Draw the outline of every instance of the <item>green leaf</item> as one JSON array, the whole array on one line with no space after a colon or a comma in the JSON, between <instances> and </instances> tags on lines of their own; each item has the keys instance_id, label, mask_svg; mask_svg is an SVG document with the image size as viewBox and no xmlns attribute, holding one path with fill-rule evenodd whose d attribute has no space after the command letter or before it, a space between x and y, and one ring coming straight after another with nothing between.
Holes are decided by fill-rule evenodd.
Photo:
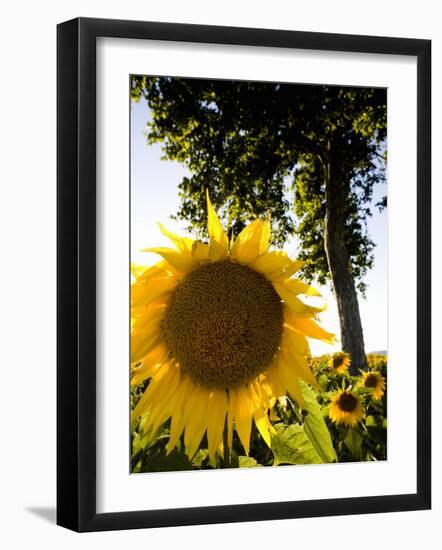
<instances>
[{"instance_id":1,"label":"green leaf","mask_svg":"<svg viewBox=\"0 0 442 550\"><path fill-rule=\"evenodd\" d=\"M145 456L141 468L140 472L152 472L175 471L190 470L192 469L192 465L187 456L177 450L173 450L169 455L166 455L165 450L159 453L151 456Z\"/></svg>"},{"instance_id":2,"label":"green leaf","mask_svg":"<svg viewBox=\"0 0 442 550\"><path fill-rule=\"evenodd\" d=\"M385 420L383 416L376 415L378 416L369 415L366 419L365 425L368 433L373 440L378 443L384 446L386 445L387 436L386 429L386 425L383 424Z\"/></svg>"},{"instance_id":3,"label":"green leaf","mask_svg":"<svg viewBox=\"0 0 442 550\"><path fill-rule=\"evenodd\" d=\"M132 457L133 457L141 451L149 446L150 438L150 433L145 434L147 433L142 432L141 434L137 432L133 432L132 445Z\"/></svg>"},{"instance_id":4,"label":"green leaf","mask_svg":"<svg viewBox=\"0 0 442 550\"><path fill-rule=\"evenodd\" d=\"M362 396L370 396L373 390L371 389L373 388L358 387L357 389L357 393Z\"/></svg>"},{"instance_id":5,"label":"green leaf","mask_svg":"<svg viewBox=\"0 0 442 550\"><path fill-rule=\"evenodd\" d=\"M294 424L287 427L281 424L275 426L277 433L272 436L272 443L271 447L274 455L274 467L283 464L318 464L323 462L306 435L302 426L298 424Z\"/></svg>"},{"instance_id":6,"label":"green leaf","mask_svg":"<svg viewBox=\"0 0 442 550\"><path fill-rule=\"evenodd\" d=\"M378 423L373 415L370 415L366 417L366 419L365 423L367 427L374 427L378 426Z\"/></svg>"},{"instance_id":7,"label":"green leaf","mask_svg":"<svg viewBox=\"0 0 442 550\"><path fill-rule=\"evenodd\" d=\"M329 381L329 377L325 374L324 373L320 374L318 378L318 382L322 390L326 390L328 386Z\"/></svg>"},{"instance_id":8,"label":"green leaf","mask_svg":"<svg viewBox=\"0 0 442 550\"><path fill-rule=\"evenodd\" d=\"M361 452L361 448L363 440L363 437L359 430L349 428L346 434L344 439L344 443L348 449L352 454L356 458L360 458Z\"/></svg>"},{"instance_id":9,"label":"green leaf","mask_svg":"<svg viewBox=\"0 0 442 550\"><path fill-rule=\"evenodd\" d=\"M229 465L224 465L225 468L239 468L239 457L236 452L232 449L230 453L230 461Z\"/></svg>"},{"instance_id":10,"label":"green leaf","mask_svg":"<svg viewBox=\"0 0 442 550\"><path fill-rule=\"evenodd\" d=\"M325 422L322 410L316 398L316 392L305 383L300 380L300 386L302 394L304 398L303 410L307 413L304 417L304 431L318 454L324 463L337 462L337 458L329 431Z\"/></svg>"},{"instance_id":11,"label":"green leaf","mask_svg":"<svg viewBox=\"0 0 442 550\"><path fill-rule=\"evenodd\" d=\"M206 449L199 449L193 458L192 461L193 466L200 468L202 467L204 462L207 461L208 457L208 450Z\"/></svg>"},{"instance_id":12,"label":"green leaf","mask_svg":"<svg viewBox=\"0 0 442 550\"><path fill-rule=\"evenodd\" d=\"M239 467L242 468L249 468L261 466L254 458L246 456L240 456L238 457Z\"/></svg>"}]
</instances>

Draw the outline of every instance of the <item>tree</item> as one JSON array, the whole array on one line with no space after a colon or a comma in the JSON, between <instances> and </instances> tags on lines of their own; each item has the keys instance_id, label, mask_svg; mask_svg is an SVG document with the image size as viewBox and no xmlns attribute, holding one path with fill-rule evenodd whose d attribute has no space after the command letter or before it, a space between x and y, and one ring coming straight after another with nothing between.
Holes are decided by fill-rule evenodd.
<instances>
[{"instance_id":1,"label":"tree","mask_svg":"<svg viewBox=\"0 0 442 550\"><path fill-rule=\"evenodd\" d=\"M151 110L152 119L148 126L148 142L162 142L165 157L185 164L193 175L179 183L181 206L176 216L189 222L189 229L199 231L203 237L205 229L205 188L209 189L212 200L221 211L231 234L237 234L249 219L258 216L270 216L275 237L274 246L281 246L289 236L296 234L300 241L299 256L307 261L303 274L309 279L316 277L321 285L331 280L338 306L342 348L351 354L353 369L366 367L363 333L356 289L365 292L363 277L372 266L374 245L367 232L366 220L371 214L373 185L385 180L386 146L386 90L377 89L172 78L133 77L131 93L134 100L145 97Z\"/></svg>"}]
</instances>

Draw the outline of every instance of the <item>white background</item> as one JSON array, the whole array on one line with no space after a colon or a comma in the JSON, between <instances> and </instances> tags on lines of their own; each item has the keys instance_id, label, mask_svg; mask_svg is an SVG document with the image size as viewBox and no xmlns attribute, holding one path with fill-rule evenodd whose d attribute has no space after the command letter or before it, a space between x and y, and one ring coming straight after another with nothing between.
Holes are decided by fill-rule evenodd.
<instances>
[{"instance_id":1,"label":"white background","mask_svg":"<svg viewBox=\"0 0 442 550\"><path fill-rule=\"evenodd\" d=\"M259 547L284 543L314 549L335 543L347 543L362 549L374 546L412 548L423 545L435 549L440 541L440 522L442 518L441 481L440 468L434 467L434 488L433 511L366 516L296 520L229 525L192 527L113 533L76 535L54 526L55 484L55 45L55 24L78 15L86 16L293 29L301 30L431 38L433 42L433 98L442 98L442 40L436 1L390 3L376 0L362 4L359 12L354 2L340 0L305 3L289 2L223 1L221 5L198 1L129 4L113 0L90 2L69 0L63 3L18 2L2 12L2 85L0 89L0 114L2 141L0 220L2 263L0 288L1 334L1 370L2 376L0 406L1 430L0 479L0 540L5 548L21 548L28 544L43 545L47 548L94 548L98 545L116 548L126 545L191 548ZM433 378L434 396L434 464L441 464L441 409L437 401L442 385L442 377L436 356ZM433 106L433 182L441 182L441 106L435 99ZM441 203L441 185L435 185L433 195L434 227L434 280L440 278L441 260L439 207ZM442 327L438 315L434 320L435 357L440 351L438 345ZM434 287L434 311L442 305L440 288ZM407 273L406 251L404 247L404 277Z\"/></svg>"}]
</instances>

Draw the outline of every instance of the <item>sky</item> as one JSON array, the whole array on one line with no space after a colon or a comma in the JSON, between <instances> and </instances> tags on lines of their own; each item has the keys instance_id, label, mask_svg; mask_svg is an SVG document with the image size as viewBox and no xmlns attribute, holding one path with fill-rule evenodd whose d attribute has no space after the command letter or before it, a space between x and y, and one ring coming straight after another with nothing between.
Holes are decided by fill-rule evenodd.
<instances>
[{"instance_id":1,"label":"sky","mask_svg":"<svg viewBox=\"0 0 442 550\"><path fill-rule=\"evenodd\" d=\"M141 265L150 265L157 262L159 257L152 253L140 252L145 248L159 246L170 246L170 241L162 235L158 227L158 222L163 223L169 230L181 234L185 233L186 222L171 220L170 216L179 209L178 185L184 176L189 175L189 171L180 163L162 159L161 144L148 145L145 137L146 127L150 114L146 101L142 99L139 103L133 103L131 107L131 261ZM366 298L359 297L360 311L364 334L366 352L387 350L387 209L380 213L377 208L372 208L373 215L368 221L368 231L376 246L374 252L374 267L367 273L365 280L367 287ZM339 325L336 302L330 288L316 284L327 304L327 308L320 316L320 324L328 331L336 334L339 341ZM333 346L311 339L310 346L313 356L340 350L339 342ZM373 194L373 205L386 194L386 184L377 184ZM284 251L295 257L297 248L296 237L286 243Z\"/></svg>"}]
</instances>

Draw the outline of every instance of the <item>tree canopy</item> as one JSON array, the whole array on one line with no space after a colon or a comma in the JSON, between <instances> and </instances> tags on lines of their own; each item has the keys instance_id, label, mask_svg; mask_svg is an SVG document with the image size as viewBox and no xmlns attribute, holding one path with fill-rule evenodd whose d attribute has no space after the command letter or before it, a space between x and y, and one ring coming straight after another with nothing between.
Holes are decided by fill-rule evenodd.
<instances>
[{"instance_id":1,"label":"tree canopy","mask_svg":"<svg viewBox=\"0 0 442 550\"><path fill-rule=\"evenodd\" d=\"M371 215L373 186L385 179L386 145L386 91L382 89L157 77L133 76L131 84L132 100L146 98L152 115L147 134L148 142L162 142L165 158L179 161L188 167L192 175L179 184L181 203L177 217L187 221L189 229L205 236L206 215L205 190L209 190L213 202L220 211L230 234L236 235L251 218L270 216L275 237L274 246L281 247L287 238L295 234L299 237L299 257L308 261L303 271L308 278L316 277L322 285L330 278L324 244L324 221L326 214L325 168L330 157L335 160L335 174L343 188L345 221L343 231L351 272L360 290L365 290L363 278L373 261L373 243L366 229L366 218Z\"/></svg>"}]
</instances>

